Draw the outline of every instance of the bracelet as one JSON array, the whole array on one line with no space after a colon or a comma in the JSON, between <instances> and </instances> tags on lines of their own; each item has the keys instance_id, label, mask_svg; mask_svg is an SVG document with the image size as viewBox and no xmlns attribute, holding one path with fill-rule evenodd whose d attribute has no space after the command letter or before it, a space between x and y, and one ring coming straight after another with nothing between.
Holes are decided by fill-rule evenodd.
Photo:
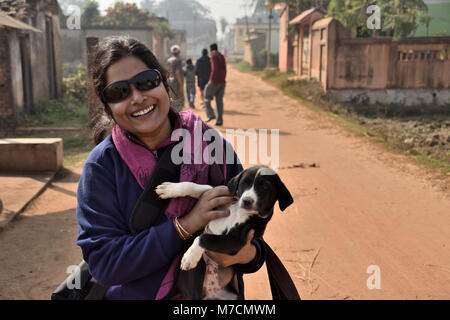
<instances>
[{"instance_id":1,"label":"bracelet","mask_svg":"<svg viewBox=\"0 0 450 320\"><path fill-rule=\"evenodd\" d=\"M173 221L173 224L179 236L183 241L187 241L187 240L181 231L178 225L175 221L175 219L171 220Z\"/></svg>"},{"instance_id":2,"label":"bracelet","mask_svg":"<svg viewBox=\"0 0 450 320\"><path fill-rule=\"evenodd\" d=\"M191 237L192 237L192 234L190 233L179 223L178 218L177 216L174 220L175 225L178 232L181 235L182 239L186 241L187 240Z\"/></svg>"},{"instance_id":3,"label":"bracelet","mask_svg":"<svg viewBox=\"0 0 450 320\"><path fill-rule=\"evenodd\" d=\"M183 227L179 222L178 219L178 217L176 217L175 220L182 232L186 235L187 235L188 238L192 237L192 234L190 233L184 228Z\"/></svg>"}]
</instances>

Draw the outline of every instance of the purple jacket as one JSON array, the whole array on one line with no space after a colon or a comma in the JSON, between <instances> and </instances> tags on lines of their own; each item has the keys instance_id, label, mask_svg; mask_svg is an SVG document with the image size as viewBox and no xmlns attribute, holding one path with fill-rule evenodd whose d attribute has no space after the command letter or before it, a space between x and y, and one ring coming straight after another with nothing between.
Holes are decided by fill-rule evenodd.
<instances>
[{"instance_id":1,"label":"purple jacket","mask_svg":"<svg viewBox=\"0 0 450 320\"><path fill-rule=\"evenodd\" d=\"M189 211L195 201L175 199L171 201L166 213L166 220L160 224L133 236L128 228L128 222L132 211L143 189L127 163L121 156L111 136L110 136L93 149L86 162L80 179L77 196L78 201L77 214L79 229L77 244L81 247L84 260L89 264L91 273L100 284L110 287L106 294L105 299L149 299L162 298L168 290L173 279L172 268L177 258L187 249L186 244L178 235L171 220L172 215L182 215ZM235 154L235 163L226 165L226 176L220 178L212 165L207 166L206 176L200 174L202 165L192 166L194 177L205 176L205 183L215 185L212 181L226 183L243 168L238 162ZM243 292L242 274L258 271L265 259L265 245L261 239L253 241L257 249L257 257L247 265L237 266L240 292ZM176 127L189 125L188 118L193 119L191 113L183 113L177 114L171 111L171 115ZM156 152L161 153L167 144L163 144ZM185 173L184 178L190 175Z\"/></svg>"}]
</instances>

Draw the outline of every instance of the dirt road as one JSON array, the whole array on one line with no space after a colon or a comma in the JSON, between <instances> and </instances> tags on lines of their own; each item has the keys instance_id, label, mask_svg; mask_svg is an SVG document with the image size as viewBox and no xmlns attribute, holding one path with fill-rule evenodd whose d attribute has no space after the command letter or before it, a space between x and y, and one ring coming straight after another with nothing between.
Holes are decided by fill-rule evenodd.
<instances>
[{"instance_id":1,"label":"dirt road","mask_svg":"<svg viewBox=\"0 0 450 320\"><path fill-rule=\"evenodd\" d=\"M313 112L256 77L238 72L230 68L225 97L225 114L223 132L228 128L280 129L280 168L303 163L316 164L320 167L280 169L279 173L294 197L295 203L282 214L277 209L265 235L266 240L283 260L304 299L450 299L450 191L443 189L448 181L437 180L427 171L413 164L403 156L391 154L367 139L342 129L324 116ZM0 299L47 299L52 291L65 277L64 272L69 265L78 264L81 258L80 250L74 245L77 229L75 217L76 184L81 168L71 168L74 173L55 183L17 220L0 235ZM257 273L245 276L247 299L266 299L271 297L264 268ZM381 285L379 289L368 289L367 278L378 275L379 282L368 282ZM367 272L369 266L376 266L377 274ZM198 113L204 116L203 110L197 109Z\"/></svg>"}]
</instances>

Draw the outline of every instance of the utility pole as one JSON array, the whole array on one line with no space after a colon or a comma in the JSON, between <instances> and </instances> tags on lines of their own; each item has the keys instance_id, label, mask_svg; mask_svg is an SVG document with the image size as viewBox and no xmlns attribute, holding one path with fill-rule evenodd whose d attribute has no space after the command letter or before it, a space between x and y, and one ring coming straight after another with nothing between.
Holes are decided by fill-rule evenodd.
<instances>
[{"instance_id":1,"label":"utility pole","mask_svg":"<svg viewBox=\"0 0 450 320\"><path fill-rule=\"evenodd\" d=\"M245 4L244 8L245 12L245 16L246 28L247 40L249 40L249 30L248 23L247 8L247 4Z\"/></svg>"},{"instance_id":2,"label":"utility pole","mask_svg":"<svg viewBox=\"0 0 450 320\"><path fill-rule=\"evenodd\" d=\"M193 51L195 55L197 53L196 42L196 26L197 14L196 16L197 11L195 10L194 9L193 22L193 30L194 28L193 37L193 46L194 50Z\"/></svg>"},{"instance_id":3,"label":"utility pole","mask_svg":"<svg viewBox=\"0 0 450 320\"><path fill-rule=\"evenodd\" d=\"M270 7L269 16L269 22L268 37L268 41L267 58L267 62L266 67L269 68L270 68L271 64L270 57L271 59L271 24L273 16L273 7L274 6Z\"/></svg>"}]
</instances>

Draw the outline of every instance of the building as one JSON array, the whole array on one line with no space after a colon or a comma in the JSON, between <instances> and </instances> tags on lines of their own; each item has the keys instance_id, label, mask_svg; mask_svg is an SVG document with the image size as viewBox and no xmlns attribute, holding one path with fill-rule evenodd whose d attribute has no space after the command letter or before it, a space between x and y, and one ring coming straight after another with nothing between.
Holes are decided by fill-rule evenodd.
<instances>
[{"instance_id":1,"label":"building","mask_svg":"<svg viewBox=\"0 0 450 320\"><path fill-rule=\"evenodd\" d=\"M315 79L321 83L324 91L329 92L340 101L374 104L399 104L404 106L420 104L450 105L450 37L437 37L407 38L394 41L391 37L355 38L350 35L340 22L332 18L320 18L324 14L316 9L311 9L305 11L291 20L289 24L296 27L293 37L289 38L294 49L292 63L294 71L299 78ZM289 55L288 50L283 50L284 61L288 61Z\"/></svg>"},{"instance_id":2,"label":"building","mask_svg":"<svg viewBox=\"0 0 450 320\"><path fill-rule=\"evenodd\" d=\"M0 49L0 126L16 126L22 122L24 114L36 112L37 103L59 98L62 93L62 63L60 30L58 14L58 4L56 0L0 0L0 40L1 44Z\"/></svg>"},{"instance_id":3,"label":"building","mask_svg":"<svg viewBox=\"0 0 450 320\"><path fill-rule=\"evenodd\" d=\"M87 59L86 38L90 37L97 38L101 41L104 37L115 35L127 35L137 39L147 46L149 48L153 49L153 43L154 37L152 27L101 26L91 26L87 28L77 29L73 29L61 28L61 40L63 44L62 55L62 62L65 64L70 64L74 66L81 64L87 65ZM159 52L162 54L166 54L166 50L159 49L155 52ZM161 59L165 57L157 57ZM163 45L166 44L163 40Z\"/></svg>"},{"instance_id":4,"label":"building","mask_svg":"<svg viewBox=\"0 0 450 320\"><path fill-rule=\"evenodd\" d=\"M270 10L266 9L266 0L258 0L254 10L250 16L236 19L236 23L234 25L234 53L237 55L244 55L245 48L247 40L256 34L265 34L266 43L265 48L269 47L268 40L269 42L269 22ZM271 31L270 36L270 44L271 52L275 53L279 51L279 14L272 14L270 26Z\"/></svg>"}]
</instances>

